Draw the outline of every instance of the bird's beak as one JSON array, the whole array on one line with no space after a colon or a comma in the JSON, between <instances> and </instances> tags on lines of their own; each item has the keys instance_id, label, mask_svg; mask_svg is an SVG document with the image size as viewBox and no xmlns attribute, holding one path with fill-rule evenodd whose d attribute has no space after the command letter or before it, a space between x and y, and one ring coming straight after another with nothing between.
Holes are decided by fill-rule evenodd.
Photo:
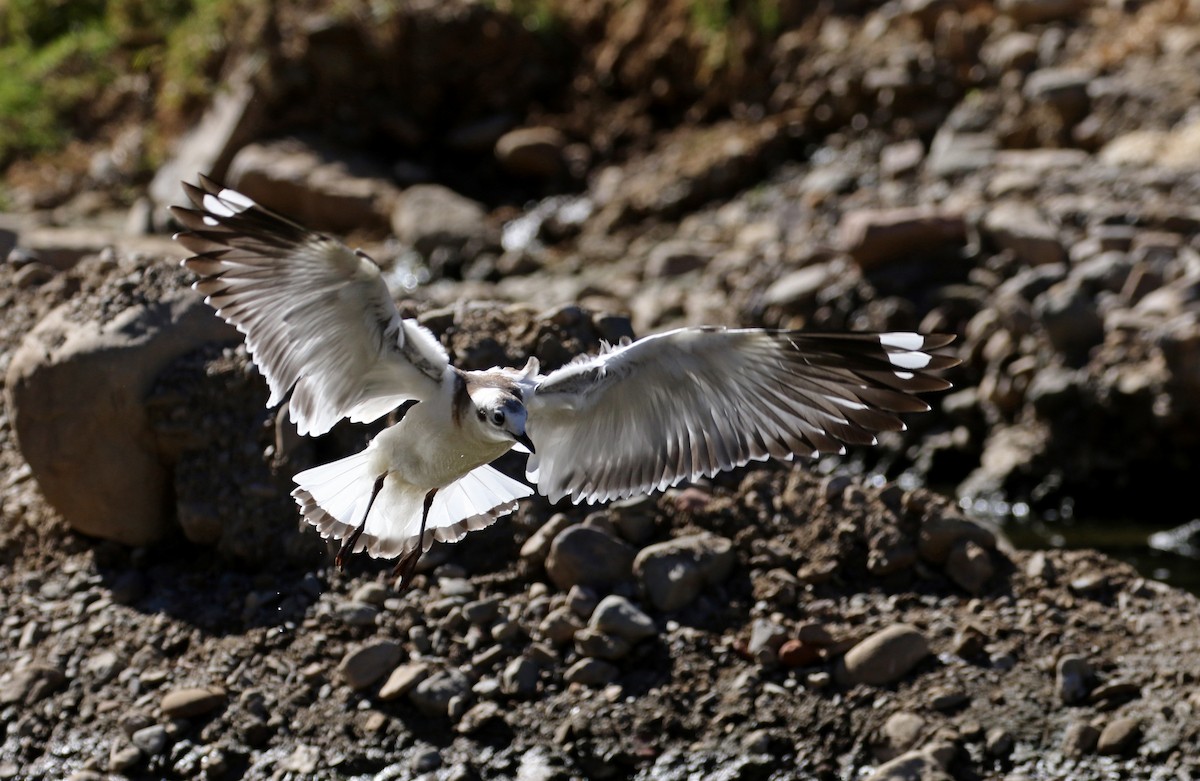
<instances>
[{"instance_id":1,"label":"bird's beak","mask_svg":"<svg viewBox=\"0 0 1200 781\"><path fill-rule=\"evenodd\" d=\"M516 442L526 448L530 454L534 454L535 450L534 445L531 439L527 433L523 432L518 435L513 435Z\"/></svg>"}]
</instances>

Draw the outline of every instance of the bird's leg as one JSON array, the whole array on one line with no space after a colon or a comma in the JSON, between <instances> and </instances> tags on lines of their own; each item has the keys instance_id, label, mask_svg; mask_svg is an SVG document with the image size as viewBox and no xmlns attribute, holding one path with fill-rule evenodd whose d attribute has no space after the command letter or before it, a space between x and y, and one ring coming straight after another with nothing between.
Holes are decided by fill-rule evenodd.
<instances>
[{"instance_id":1,"label":"bird's leg","mask_svg":"<svg viewBox=\"0 0 1200 781\"><path fill-rule=\"evenodd\" d=\"M400 577L400 582L396 590L400 593L406 591L415 575L416 566L424 550L424 537L428 516L434 497L439 489L435 488L427 493L424 499L420 530L417 536L417 543L415 548L402 555L393 571L393 577Z\"/></svg>"},{"instance_id":2,"label":"bird's leg","mask_svg":"<svg viewBox=\"0 0 1200 781\"><path fill-rule=\"evenodd\" d=\"M364 532L371 508L383 486L387 473L383 473L376 480L365 511L360 524L351 534L344 538L335 559L335 563L338 569L343 569L349 555L352 555L359 539Z\"/></svg>"}]
</instances>

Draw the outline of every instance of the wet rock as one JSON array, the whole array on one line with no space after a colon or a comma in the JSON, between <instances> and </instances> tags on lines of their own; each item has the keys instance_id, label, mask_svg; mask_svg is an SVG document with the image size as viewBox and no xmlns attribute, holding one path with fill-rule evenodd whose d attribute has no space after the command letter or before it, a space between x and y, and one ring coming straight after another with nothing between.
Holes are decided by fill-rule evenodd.
<instances>
[{"instance_id":1,"label":"wet rock","mask_svg":"<svg viewBox=\"0 0 1200 781\"><path fill-rule=\"evenodd\" d=\"M915 253L927 252L965 242L967 226L961 214L918 207L881 210L868 209L850 212L843 217L838 227L839 245L862 269L873 269Z\"/></svg>"},{"instance_id":2,"label":"wet rock","mask_svg":"<svg viewBox=\"0 0 1200 781\"><path fill-rule=\"evenodd\" d=\"M376 641L349 652L344 656L338 667L338 671L347 685L356 690L361 690L370 686L393 670L404 656L403 646L398 642L387 640Z\"/></svg>"},{"instance_id":3,"label":"wet rock","mask_svg":"<svg viewBox=\"0 0 1200 781\"><path fill-rule=\"evenodd\" d=\"M1093 673L1090 665L1084 657L1073 655L1066 655L1059 660L1056 669L1055 690L1062 702L1069 705L1083 702L1087 697L1093 682Z\"/></svg>"},{"instance_id":4,"label":"wet rock","mask_svg":"<svg viewBox=\"0 0 1200 781\"><path fill-rule=\"evenodd\" d=\"M736 560L732 542L724 537L705 533L677 538L648 546L638 553L633 563L633 571L649 601L660 611L668 612L681 609L695 600L704 587L718 585L727 578Z\"/></svg>"},{"instance_id":5,"label":"wet rock","mask_svg":"<svg viewBox=\"0 0 1200 781\"><path fill-rule=\"evenodd\" d=\"M1139 719L1132 717L1123 717L1114 719L1108 723L1100 733L1097 740L1095 750L1099 755L1120 755L1132 753L1136 748L1141 735L1141 728Z\"/></svg>"},{"instance_id":6,"label":"wet rock","mask_svg":"<svg viewBox=\"0 0 1200 781\"><path fill-rule=\"evenodd\" d=\"M886 685L902 678L930 653L928 642L923 634L911 625L897 624L873 634L850 649L838 665L836 672L839 683L849 686L864 684L877 686Z\"/></svg>"},{"instance_id":7,"label":"wet rock","mask_svg":"<svg viewBox=\"0 0 1200 781\"><path fill-rule=\"evenodd\" d=\"M589 620L589 627L595 630L627 639L631 642L636 642L657 634L657 628L652 618L627 599L618 595L609 595L599 602Z\"/></svg>"},{"instance_id":8,"label":"wet rock","mask_svg":"<svg viewBox=\"0 0 1200 781\"><path fill-rule=\"evenodd\" d=\"M433 674L419 683L408 693L409 700L425 715L433 717L444 717L448 714L452 698L467 694L471 684L464 674L456 670L447 670Z\"/></svg>"},{"instance_id":9,"label":"wet rock","mask_svg":"<svg viewBox=\"0 0 1200 781\"><path fill-rule=\"evenodd\" d=\"M500 137L495 143L495 156L500 165L515 175L549 179L560 175L564 171L563 155L566 139L559 130L548 127L528 127L511 130Z\"/></svg>"},{"instance_id":10,"label":"wet rock","mask_svg":"<svg viewBox=\"0 0 1200 781\"><path fill-rule=\"evenodd\" d=\"M215 317L196 293L182 286L161 294L156 301L136 304L102 319L78 321L72 302L53 310L28 334L9 363L6 380L6 405L23 455L45 497L77 532L130 545L145 545L160 538L169 530L170 516L165 512L172 479L157 448L143 401L159 373L174 359L207 343L239 339L238 333Z\"/></svg>"},{"instance_id":11,"label":"wet rock","mask_svg":"<svg viewBox=\"0 0 1200 781\"><path fill-rule=\"evenodd\" d=\"M159 704L164 717L172 719L177 718L192 718L205 715L223 707L226 701L226 691L219 686L174 689L166 693Z\"/></svg>"},{"instance_id":12,"label":"wet rock","mask_svg":"<svg viewBox=\"0 0 1200 781\"><path fill-rule=\"evenodd\" d=\"M545 563L547 574L559 589L566 590L576 585L605 588L626 579L630 576L636 551L631 546L598 529L584 526L572 526L555 536Z\"/></svg>"}]
</instances>

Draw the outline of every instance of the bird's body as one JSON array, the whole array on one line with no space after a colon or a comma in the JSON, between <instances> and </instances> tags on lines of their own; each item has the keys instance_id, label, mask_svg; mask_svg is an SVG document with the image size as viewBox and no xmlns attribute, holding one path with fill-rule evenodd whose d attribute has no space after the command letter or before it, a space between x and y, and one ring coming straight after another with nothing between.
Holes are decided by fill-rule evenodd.
<instances>
[{"instance_id":1,"label":"bird's body","mask_svg":"<svg viewBox=\"0 0 1200 781\"><path fill-rule=\"evenodd\" d=\"M897 414L928 410L912 393L949 388L935 373L958 362L935 351L954 337L913 333L831 334L711 327L680 329L609 347L543 376L532 358L524 369L458 370L429 330L399 315L376 266L367 256L266 210L244 196L201 177L201 187L184 186L196 209L172 208L185 230L175 237L196 254L183 262L200 277L194 285L221 316L238 327L272 391L268 406L287 400L300 434L322 434L341 418L368 423L408 402L403 419L378 434L363 452L299 473L293 493L306 520L327 537L343 540L340 556L362 550L379 557L399 557L406 582L418 556L436 540L453 541L511 511L533 490L488 465L512 448L530 451L526 474L549 499L591 503L651 492L758 460L844 451L843 444L874 444L876 432L904 428Z\"/></svg>"}]
</instances>

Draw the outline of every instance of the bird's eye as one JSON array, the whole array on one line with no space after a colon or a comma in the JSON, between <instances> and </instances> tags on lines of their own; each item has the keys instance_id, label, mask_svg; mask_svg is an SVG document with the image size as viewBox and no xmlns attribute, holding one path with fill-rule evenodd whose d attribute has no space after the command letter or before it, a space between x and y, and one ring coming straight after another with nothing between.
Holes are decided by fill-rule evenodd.
<instances>
[{"instance_id":1,"label":"bird's eye","mask_svg":"<svg viewBox=\"0 0 1200 781\"><path fill-rule=\"evenodd\" d=\"M505 415L503 411L498 410L493 412L491 418L493 423L497 425L502 425L505 421Z\"/></svg>"},{"instance_id":2,"label":"bird's eye","mask_svg":"<svg viewBox=\"0 0 1200 781\"><path fill-rule=\"evenodd\" d=\"M481 408L476 409L477 418L481 421L485 420L486 416L485 410Z\"/></svg>"}]
</instances>

